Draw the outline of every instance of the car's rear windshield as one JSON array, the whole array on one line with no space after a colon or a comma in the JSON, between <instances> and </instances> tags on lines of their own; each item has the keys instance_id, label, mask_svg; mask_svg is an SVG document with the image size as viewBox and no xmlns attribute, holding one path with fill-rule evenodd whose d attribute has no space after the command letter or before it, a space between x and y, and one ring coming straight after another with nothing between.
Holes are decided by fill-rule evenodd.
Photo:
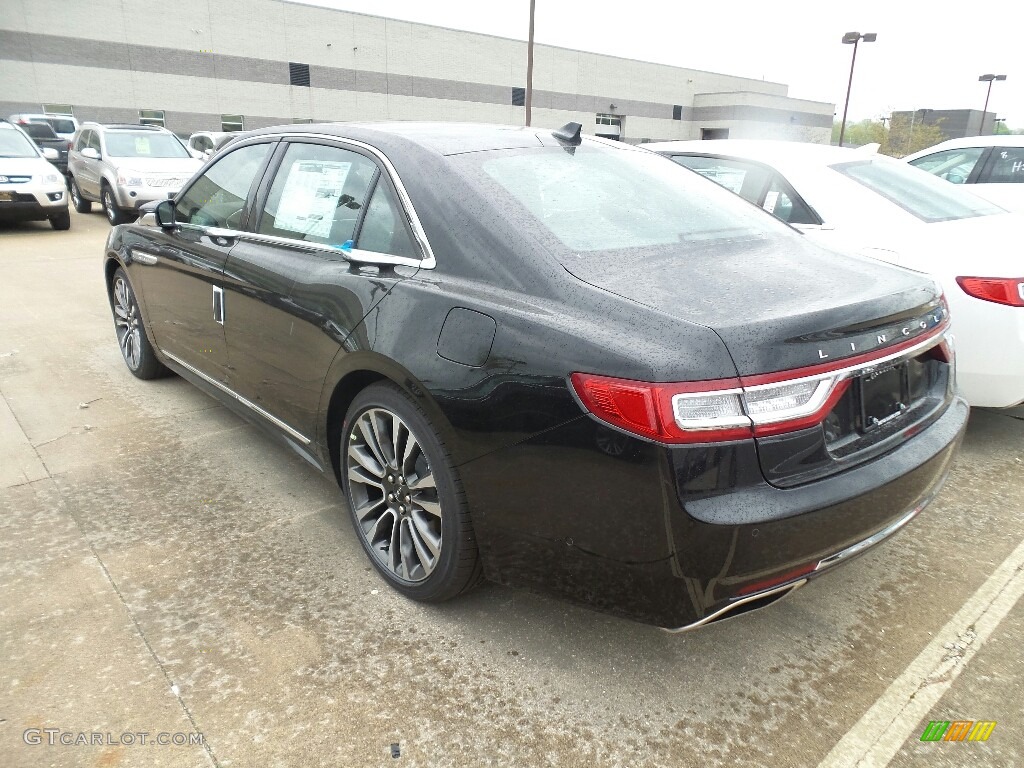
<instances>
[{"instance_id":1,"label":"car's rear windshield","mask_svg":"<svg viewBox=\"0 0 1024 768\"><path fill-rule=\"evenodd\" d=\"M463 154L453 159L472 173L491 192L500 208L512 211L522 209L565 249L577 253L756 237L787 229L772 217L702 177L654 153L587 143L577 147L512 150Z\"/></svg>"},{"instance_id":2,"label":"car's rear windshield","mask_svg":"<svg viewBox=\"0 0 1024 768\"><path fill-rule=\"evenodd\" d=\"M180 158L191 157L178 139L172 135L154 132L110 131L105 136L107 154L116 157L173 158Z\"/></svg>"},{"instance_id":3,"label":"car's rear windshield","mask_svg":"<svg viewBox=\"0 0 1024 768\"><path fill-rule=\"evenodd\" d=\"M929 223L962 219L1004 213L1004 209L990 203L950 183L905 164L883 158L873 158L831 165L832 169L878 194L921 220Z\"/></svg>"},{"instance_id":4,"label":"car's rear windshield","mask_svg":"<svg viewBox=\"0 0 1024 768\"><path fill-rule=\"evenodd\" d=\"M58 138L51 127L51 126L45 123L24 123L19 126L31 137L41 139L54 139Z\"/></svg>"},{"instance_id":5,"label":"car's rear windshield","mask_svg":"<svg viewBox=\"0 0 1024 768\"><path fill-rule=\"evenodd\" d=\"M0 157L13 158L38 157L38 153L33 143L22 133L16 129L8 128L0 128Z\"/></svg>"},{"instance_id":6,"label":"car's rear windshield","mask_svg":"<svg viewBox=\"0 0 1024 768\"><path fill-rule=\"evenodd\" d=\"M47 118L47 122L51 125L54 131L65 134L72 134L77 130L74 122L68 119L56 118Z\"/></svg>"}]
</instances>

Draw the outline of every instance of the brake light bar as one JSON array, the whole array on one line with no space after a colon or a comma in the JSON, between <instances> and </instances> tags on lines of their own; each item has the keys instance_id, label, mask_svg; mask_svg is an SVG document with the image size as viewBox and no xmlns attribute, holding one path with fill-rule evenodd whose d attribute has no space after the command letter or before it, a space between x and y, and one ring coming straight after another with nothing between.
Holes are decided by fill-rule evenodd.
<instances>
[{"instance_id":1,"label":"brake light bar","mask_svg":"<svg viewBox=\"0 0 1024 768\"><path fill-rule=\"evenodd\" d=\"M814 426L822 422L846 391L854 377L886 363L932 350L941 359L951 363L953 353L944 333L949 323L945 323L924 337L912 339L889 348L821 365L757 376L681 383L650 383L584 373L573 373L570 378L572 386L584 407L600 420L630 433L668 444L718 442L780 434Z\"/></svg>"},{"instance_id":2,"label":"brake light bar","mask_svg":"<svg viewBox=\"0 0 1024 768\"><path fill-rule=\"evenodd\" d=\"M975 298L1009 306L1024 307L1024 277L1014 278L990 278L961 276L955 279L965 293Z\"/></svg>"}]
</instances>

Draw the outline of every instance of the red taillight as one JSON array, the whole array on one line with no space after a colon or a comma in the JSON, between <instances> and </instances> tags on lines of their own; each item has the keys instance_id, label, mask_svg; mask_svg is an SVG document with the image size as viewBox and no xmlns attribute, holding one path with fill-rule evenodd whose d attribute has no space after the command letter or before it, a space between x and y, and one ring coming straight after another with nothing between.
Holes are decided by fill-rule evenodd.
<instances>
[{"instance_id":1,"label":"red taillight","mask_svg":"<svg viewBox=\"0 0 1024 768\"><path fill-rule=\"evenodd\" d=\"M967 294L979 299L1009 306L1024 307L1024 277L1018 278L957 277L956 281Z\"/></svg>"},{"instance_id":2,"label":"red taillight","mask_svg":"<svg viewBox=\"0 0 1024 768\"><path fill-rule=\"evenodd\" d=\"M570 378L572 386L585 409L602 421L633 434L668 444L715 442L776 435L816 426L822 422L847 390L853 377L882 363L914 354L929 354L947 362L952 362L952 350L943 334L948 324L944 322L929 333L883 349L823 364L769 374L683 383L650 383L583 373L573 373Z\"/></svg>"},{"instance_id":3,"label":"red taillight","mask_svg":"<svg viewBox=\"0 0 1024 768\"><path fill-rule=\"evenodd\" d=\"M665 443L708 442L749 438L752 434L749 420L744 415L737 399L734 405L728 400L740 391L736 379L681 383L650 383L575 372L571 377L572 386L585 408L601 420L631 433ZM692 403L704 397L703 423L686 418L689 414L673 405L676 397ZM694 427L686 427L692 420Z\"/></svg>"}]
</instances>

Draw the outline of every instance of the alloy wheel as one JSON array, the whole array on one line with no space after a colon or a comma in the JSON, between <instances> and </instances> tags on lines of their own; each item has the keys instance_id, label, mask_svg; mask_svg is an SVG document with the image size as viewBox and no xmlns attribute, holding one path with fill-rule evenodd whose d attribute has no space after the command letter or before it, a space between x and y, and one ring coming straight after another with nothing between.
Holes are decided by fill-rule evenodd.
<instances>
[{"instance_id":1,"label":"alloy wheel","mask_svg":"<svg viewBox=\"0 0 1024 768\"><path fill-rule=\"evenodd\" d=\"M104 190L103 197L103 204L105 213L108 220L112 225L116 222L117 214L114 200L109 188Z\"/></svg>"},{"instance_id":2,"label":"alloy wheel","mask_svg":"<svg viewBox=\"0 0 1024 768\"><path fill-rule=\"evenodd\" d=\"M434 477L419 439L399 416L385 408L370 408L359 415L352 424L348 439L348 479L350 499L360 532L379 563L398 579L407 583L421 582L430 576L439 562L442 543L442 512Z\"/></svg>"},{"instance_id":3,"label":"alloy wheel","mask_svg":"<svg viewBox=\"0 0 1024 768\"><path fill-rule=\"evenodd\" d=\"M131 289L123 278L117 277L114 282L114 295L115 301L114 310L116 331L120 348L126 364L134 371L138 369L141 361L141 334L138 307Z\"/></svg>"}]
</instances>

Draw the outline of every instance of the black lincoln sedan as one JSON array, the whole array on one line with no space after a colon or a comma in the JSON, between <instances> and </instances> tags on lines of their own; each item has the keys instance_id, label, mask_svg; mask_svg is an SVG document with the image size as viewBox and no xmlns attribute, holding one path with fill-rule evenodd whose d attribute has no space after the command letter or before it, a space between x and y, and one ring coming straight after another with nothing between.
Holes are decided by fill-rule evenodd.
<instances>
[{"instance_id":1,"label":"black lincoln sedan","mask_svg":"<svg viewBox=\"0 0 1024 768\"><path fill-rule=\"evenodd\" d=\"M143 380L173 371L254 422L341 484L358 537L370 561L391 586L415 600L438 601L454 597L484 578L549 592L639 621L682 630L767 604L898 531L926 505L944 481L966 423L968 408L955 389L947 310L934 282L911 272L817 248L780 221L694 173L640 148L580 136L577 123L555 131L495 126L401 123L283 126L243 134L170 199L135 224L112 228L103 264L118 341L129 370Z\"/></svg>"}]
</instances>

